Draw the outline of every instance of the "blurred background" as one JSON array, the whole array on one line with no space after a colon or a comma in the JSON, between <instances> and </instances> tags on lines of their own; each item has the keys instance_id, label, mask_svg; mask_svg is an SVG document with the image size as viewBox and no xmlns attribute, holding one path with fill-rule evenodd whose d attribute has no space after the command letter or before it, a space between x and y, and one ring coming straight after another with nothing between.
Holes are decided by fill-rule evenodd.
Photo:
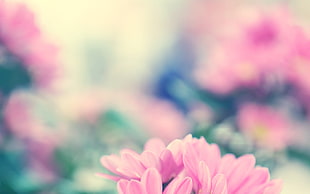
<instances>
[{"instance_id":1,"label":"blurred background","mask_svg":"<svg viewBox=\"0 0 310 194\"><path fill-rule=\"evenodd\" d=\"M105 171L100 164L100 157L107 154L118 153L119 149L128 148L142 150L144 142L151 137L161 138L167 143L176 138L181 138L190 132L196 137L204 136L210 143L218 143L223 153L233 153L238 156L249 153L256 155L258 165L270 168L272 177L284 179L283 194L297 193L304 194L310 193L310 110L310 31L310 4L303 0L270 0L266 1L244 0L90 0L0 0L0 193L116 193L115 183L96 177L96 173Z\"/></svg>"}]
</instances>

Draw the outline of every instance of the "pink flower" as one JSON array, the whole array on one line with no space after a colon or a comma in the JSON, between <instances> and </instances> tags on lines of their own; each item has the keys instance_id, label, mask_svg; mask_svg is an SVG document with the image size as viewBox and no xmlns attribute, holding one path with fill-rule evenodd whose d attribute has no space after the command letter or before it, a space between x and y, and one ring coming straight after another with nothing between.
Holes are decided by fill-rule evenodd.
<instances>
[{"instance_id":1,"label":"pink flower","mask_svg":"<svg viewBox=\"0 0 310 194\"><path fill-rule=\"evenodd\" d=\"M207 62L209 65L202 64L195 72L195 76L197 81L202 88L209 90L218 94L225 95L231 92L240 87L249 87L255 85L259 82L260 74L259 67L249 63L247 63L239 59L234 58L234 56L227 55L225 50L220 50L224 48L220 48L213 50L216 52L211 58L209 62Z\"/></svg>"},{"instance_id":2,"label":"pink flower","mask_svg":"<svg viewBox=\"0 0 310 194\"><path fill-rule=\"evenodd\" d=\"M3 46L10 52L22 61L27 69L33 76L36 84L40 86L50 86L52 79L56 76L57 66L57 55L58 49L54 46L48 43L44 40L40 31L36 23L34 15L24 4L10 3L0 0L0 46Z\"/></svg>"},{"instance_id":3,"label":"pink flower","mask_svg":"<svg viewBox=\"0 0 310 194\"><path fill-rule=\"evenodd\" d=\"M170 103L167 101L155 99L150 97L143 96L139 96L134 99L135 103L133 110L134 119L136 119L141 126L141 128L146 129L146 133L151 137L161 138L165 143L167 143L177 138L183 137L188 131L189 125L184 115Z\"/></svg>"},{"instance_id":4,"label":"pink flower","mask_svg":"<svg viewBox=\"0 0 310 194\"><path fill-rule=\"evenodd\" d=\"M55 135L56 134L50 132L48 128L38 119L34 117L26 95L22 93L14 93L10 97L5 107L3 112L4 120L5 127L11 132L15 140L19 142L23 145L27 152L26 158L29 166L32 171L39 177L41 181L49 182L54 181L57 176L57 171L53 160L53 156L55 149L59 143L60 139L59 134Z\"/></svg>"},{"instance_id":5,"label":"pink flower","mask_svg":"<svg viewBox=\"0 0 310 194\"><path fill-rule=\"evenodd\" d=\"M280 113L270 107L254 104L246 104L241 107L237 116L237 122L240 129L243 132L260 146L271 148L276 150L285 148L289 143L292 135L291 130L291 123Z\"/></svg>"},{"instance_id":6,"label":"pink flower","mask_svg":"<svg viewBox=\"0 0 310 194\"><path fill-rule=\"evenodd\" d=\"M3 112L4 122L9 130L17 137L20 138L28 138L28 137L33 135L38 127L37 123L35 123L31 114L30 108L25 99L25 95L24 95L20 93L14 93L8 100L4 108Z\"/></svg>"},{"instance_id":7,"label":"pink flower","mask_svg":"<svg viewBox=\"0 0 310 194\"><path fill-rule=\"evenodd\" d=\"M196 41L196 44L200 44L206 40L210 41L212 37L220 32L227 24L229 20L235 13L238 3L236 3L237 0L233 2L229 0L206 1L198 0L193 0L188 3L187 7L188 12L185 16L184 25L186 31L189 35L191 40Z\"/></svg>"},{"instance_id":8,"label":"pink flower","mask_svg":"<svg viewBox=\"0 0 310 194\"><path fill-rule=\"evenodd\" d=\"M303 31L304 30L300 28L296 30L298 30L298 34L296 36L296 54L292 61L290 66L287 69L286 74L288 82L295 86L299 94L306 95L307 100L310 93L310 82L308 77L308 73L310 70L310 36Z\"/></svg>"},{"instance_id":9,"label":"pink flower","mask_svg":"<svg viewBox=\"0 0 310 194\"><path fill-rule=\"evenodd\" d=\"M208 144L204 138L196 139L189 135L182 140L175 140L166 147L159 140L153 139L147 142L144 152L140 155L132 151L126 151L122 153L120 158L114 155L102 157L102 165L117 175L118 177L103 175L104 177L118 181L118 190L120 194L169 193L185 193L206 194L210 193L217 194L246 194L250 193L263 194L275 194L280 193L282 185L281 181L277 180L270 180L268 169L261 167L255 167L255 159L253 155L246 155L236 159L233 154L228 154L221 157L219 147L214 144ZM168 149L173 157L161 157Z\"/></svg>"},{"instance_id":10,"label":"pink flower","mask_svg":"<svg viewBox=\"0 0 310 194\"><path fill-rule=\"evenodd\" d=\"M240 27L240 31L231 42L232 46L231 51L244 60L244 62L257 66L265 71L279 71L287 66L295 52L296 36L297 31L296 28L297 25L287 10L282 8L278 8L271 11L263 11L248 15L251 19L242 23Z\"/></svg>"},{"instance_id":11,"label":"pink flower","mask_svg":"<svg viewBox=\"0 0 310 194\"><path fill-rule=\"evenodd\" d=\"M198 67L195 74L198 83L204 88L220 94L226 94L240 87L248 87L257 86L271 77L275 77L281 81L285 80L286 72L296 55L297 51L296 47L299 42L298 37L300 33L300 28L298 28L296 23L286 9L278 8L271 11L254 11L250 9L245 9L245 11L239 13L240 17L235 18L235 26L228 30L228 33L220 36L216 46L211 47L209 57L206 62L201 63Z\"/></svg>"},{"instance_id":12,"label":"pink flower","mask_svg":"<svg viewBox=\"0 0 310 194\"><path fill-rule=\"evenodd\" d=\"M100 118L101 115L109 109L110 101L110 94L102 91L102 88L92 88L90 89L72 93L72 94L67 93L59 98L58 104L58 108L63 115L64 113L64 117L79 123L84 122L91 124L96 124Z\"/></svg>"},{"instance_id":13,"label":"pink flower","mask_svg":"<svg viewBox=\"0 0 310 194\"><path fill-rule=\"evenodd\" d=\"M231 154L224 155L222 158L220 155L220 151L217 145L207 143L204 138L196 139L188 138L187 142L185 142L185 146L183 158L185 172L193 181L193 189L196 193L235 194L262 193L280 193L281 189L281 182L277 180L270 181L268 169L260 167L254 167L255 163L255 159L253 155L245 155L239 158L235 158L235 156Z\"/></svg>"}]
</instances>

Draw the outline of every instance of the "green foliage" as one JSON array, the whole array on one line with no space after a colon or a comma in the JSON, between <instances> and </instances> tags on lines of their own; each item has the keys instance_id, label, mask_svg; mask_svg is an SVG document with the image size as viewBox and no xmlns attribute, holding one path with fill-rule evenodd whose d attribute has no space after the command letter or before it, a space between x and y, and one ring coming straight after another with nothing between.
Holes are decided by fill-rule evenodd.
<instances>
[{"instance_id":1,"label":"green foliage","mask_svg":"<svg viewBox=\"0 0 310 194\"><path fill-rule=\"evenodd\" d=\"M31 76L29 72L25 67L19 60L15 59L12 57L8 57L8 59L0 62L0 90L3 94L8 96L13 90L20 88L28 87L32 84L32 80Z\"/></svg>"}]
</instances>

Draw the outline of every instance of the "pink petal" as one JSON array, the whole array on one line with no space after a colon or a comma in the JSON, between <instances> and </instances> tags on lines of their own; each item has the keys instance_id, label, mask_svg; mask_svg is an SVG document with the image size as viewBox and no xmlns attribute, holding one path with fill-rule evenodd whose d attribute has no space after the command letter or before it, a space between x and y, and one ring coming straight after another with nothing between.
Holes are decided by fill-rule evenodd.
<instances>
[{"instance_id":1,"label":"pink petal","mask_svg":"<svg viewBox=\"0 0 310 194\"><path fill-rule=\"evenodd\" d=\"M134 180L130 181L127 185L126 192L126 194L147 194L140 183L138 181Z\"/></svg>"},{"instance_id":2,"label":"pink petal","mask_svg":"<svg viewBox=\"0 0 310 194\"><path fill-rule=\"evenodd\" d=\"M236 160L235 164L232 167L231 171L229 171L226 175L228 186L228 191L233 191L237 189L243 182L247 176L248 176L252 169L254 169L255 163L255 157L252 155L244 155Z\"/></svg>"},{"instance_id":3,"label":"pink petal","mask_svg":"<svg viewBox=\"0 0 310 194\"><path fill-rule=\"evenodd\" d=\"M192 142L194 138L193 139L192 134L187 134L189 135L185 136L186 137L182 140L185 142Z\"/></svg>"},{"instance_id":4,"label":"pink petal","mask_svg":"<svg viewBox=\"0 0 310 194\"><path fill-rule=\"evenodd\" d=\"M185 178L184 178L182 182L177 186L175 191L174 193L190 194L192 191L192 182L191 178L187 177Z\"/></svg>"},{"instance_id":5,"label":"pink petal","mask_svg":"<svg viewBox=\"0 0 310 194\"><path fill-rule=\"evenodd\" d=\"M211 177L210 172L208 166L204 163L206 162L201 161L199 164L198 174L198 178L200 185L199 193L202 194L209 194L211 189Z\"/></svg>"},{"instance_id":6,"label":"pink petal","mask_svg":"<svg viewBox=\"0 0 310 194\"><path fill-rule=\"evenodd\" d=\"M175 176L175 174L178 169L176 169L177 166L172 155L171 151L166 149L161 153L160 157L162 169L161 173L163 180L163 182L167 182L173 176Z\"/></svg>"},{"instance_id":7,"label":"pink petal","mask_svg":"<svg viewBox=\"0 0 310 194\"><path fill-rule=\"evenodd\" d=\"M185 148L185 151L183 157L184 166L186 170L189 174L191 177L195 177L197 175L196 173L198 170L198 165L199 159L197 154L196 151L191 144L187 144Z\"/></svg>"},{"instance_id":8,"label":"pink petal","mask_svg":"<svg viewBox=\"0 0 310 194\"><path fill-rule=\"evenodd\" d=\"M141 183L145 186L146 193L149 194L162 194L162 180L160 175L158 171L154 168L150 168L144 173L141 179Z\"/></svg>"},{"instance_id":9,"label":"pink petal","mask_svg":"<svg viewBox=\"0 0 310 194\"><path fill-rule=\"evenodd\" d=\"M184 145L182 141L178 139L173 141L167 146L167 149L171 151L173 155L175 161L178 166L182 164L183 162L183 153Z\"/></svg>"},{"instance_id":10,"label":"pink petal","mask_svg":"<svg viewBox=\"0 0 310 194\"><path fill-rule=\"evenodd\" d=\"M213 176L212 185L211 193L214 194L226 194L228 193L227 189L227 185L225 176L222 174L217 174L214 178Z\"/></svg>"},{"instance_id":11,"label":"pink petal","mask_svg":"<svg viewBox=\"0 0 310 194\"><path fill-rule=\"evenodd\" d=\"M135 169L127 168L117 168L116 171L124 177L127 177L129 179L140 179L141 177L141 176L137 171L136 173Z\"/></svg>"},{"instance_id":12,"label":"pink petal","mask_svg":"<svg viewBox=\"0 0 310 194\"><path fill-rule=\"evenodd\" d=\"M96 177L97 176L108 179L115 181L121 180L120 179L120 177L110 175L102 173L96 173Z\"/></svg>"},{"instance_id":13,"label":"pink petal","mask_svg":"<svg viewBox=\"0 0 310 194\"><path fill-rule=\"evenodd\" d=\"M270 184L265 190L263 194L280 194L282 190L283 184L284 183L280 180L274 180L270 182Z\"/></svg>"},{"instance_id":14,"label":"pink petal","mask_svg":"<svg viewBox=\"0 0 310 194\"><path fill-rule=\"evenodd\" d=\"M139 159L136 155L129 152L123 152L122 154L121 152L121 156L123 163L124 161L124 166L125 170L127 167L129 171L130 169L140 175L138 176L141 177L145 170L144 166L141 163Z\"/></svg>"},{"instance_id":15,"label":"pink petal","mask_svg":"<svg viewBox=\"0 0 310 194\"><path fill-rule=\"evenodd\" d=\"M218 169L217 173L227 174L227 172L231 169L234 164L236 160L235 156L232 154L227 154L222 157L221 162Z\"/></svg>"},{"instance_id":16,"label":"pink petal","mask_svg":"<svg viewBox=\"0 0 310 194\"><path fill-rule=\"evenodd\" d=\"M274 179L276 180L273 180L262 185L257 185L256 187L252 188L251 192L255 193L256 194L272 194L270 193L276 194L281 193L282 187L282 181L280 180Z\"/></svg>"},{"instance_id":17,"label":"pink petal","mask_svg":"<svg viewBox=\"0 0 310 194\"><path fill-rule=\"evenodd\" d=\"M152 152L148 151L144 151L141 155L141 161L145 168L151 168L153 167L160 171L161 170L161 166L160 159Z\"/></svg>"},{"instance_id":18,"label":"pink petal","mask_svg":"<svg viewBox=\"0 0 310 194\"><path fill-rule=\"evenodd\" d=\"M246 179L239 187L239 188L234 191L234 192L242 194L246 194L250 192L253 188L257 188L260 185L262 185L269 181L269 170L266 168L260 167L258 167L254 169Z\"/></svg>"},{"instance_id":19,"label":"pink petal","mask_svg":"<svg viewBox=\"0 0 310 194\"><path fill-rule=\"evenodd\" d=\"M130 182L126 180L121 180L117 182L117 189L119 194L126 194L127 192L126 193L128 183Z\"/></svg>"},{"instance_id":20,"label":"pink petal","mask_svg":"<svg viewBox=\"0 0 310 194\"><path fill-rule=\"evenodd\" d=\"M211 174L213 177L216 172L220 162L221 157L220 150L218 146L214 144L211 144L211 145L206 142L204 138L199 140L200 141L200 145L198 149L200 150L199 158L201 158L201 160L205 161L207 166L208 166Z\"/></svg>"},{"instance_id":21,"label":"pink petal","mask_svg":"<svg viewBox=\"0 0 310 194\"><path fill-rule=\"evenodd\" d=\"M166 146L162 140L155 138L148 140L145 145L144 148L144 150L150 151L155 153L158 157L162 151L163 150L167 147Z\"/></svg>"},{"instance_id":22,"label":"pink petal","mask_svg":"<svg viewBox=\"0 0 310 194\"><path fill-rule=\"evenodd\" d=\"M182 180L181 178L174 179L168 186L165 190L163 194L190 194L192 192L192 188L193 186L191 178L187 177Z\"/></svg>"},{"instance_id":23,"label":"pink petal","mask_svg":"<svg viewBox=\"0 0 310 194\"><path fill-rule=\"evenodd\" d=\"M107 169L112 172L116 174L118 174L118 171L117 173L116 168L120 167L121 161L120 157L119 157L115 155L111 155L109 156L105 156L101 157L101 159L100 160L102 165Z\"/></svg>"}]
</instances>

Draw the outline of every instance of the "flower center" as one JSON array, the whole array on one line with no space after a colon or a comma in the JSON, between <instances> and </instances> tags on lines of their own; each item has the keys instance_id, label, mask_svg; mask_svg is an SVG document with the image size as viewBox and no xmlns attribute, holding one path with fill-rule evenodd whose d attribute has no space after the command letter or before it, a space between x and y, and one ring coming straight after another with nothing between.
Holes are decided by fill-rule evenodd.
<instances>
[{"instance_id":1,"label":"flower center","mask_svg":"<svg viewBox=\"0 0 310 194\"><path fill-rule=\"evenodd\" d=\"M250 30L249 34L251 43L255 45L256 46L268 46L272 44L276 39L277 37L276 30L273 23L270 21L263 21L257 26L256 26Z\"/></svg>"}]
</instances>

